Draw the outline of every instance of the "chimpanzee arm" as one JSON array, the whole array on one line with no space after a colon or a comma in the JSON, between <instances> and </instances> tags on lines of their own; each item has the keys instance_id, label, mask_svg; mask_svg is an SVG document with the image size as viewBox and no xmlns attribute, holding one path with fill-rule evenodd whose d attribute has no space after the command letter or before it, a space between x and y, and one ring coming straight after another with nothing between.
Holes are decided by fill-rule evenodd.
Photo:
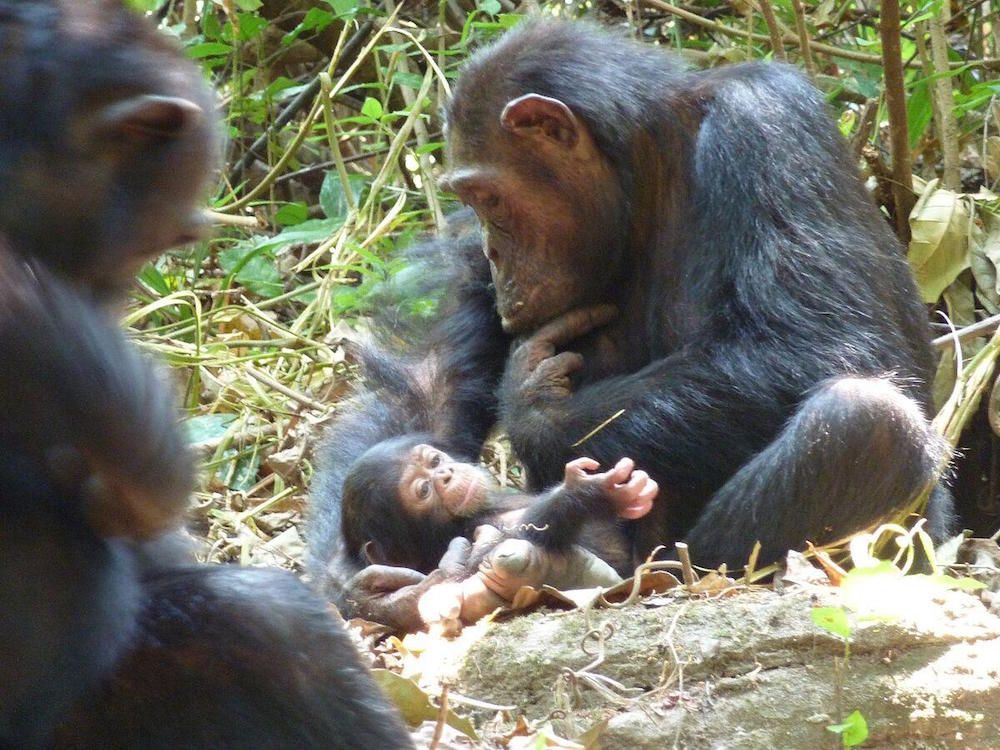
<instances>
[{"instance_id":1,"label":"chimpanzee arm","mask_svg":"<svg viewBox=\"0 0 1000 750\"><path fill-rule=\"evenodd\" d=\"M601 465L596 461L584 456L566 464L564 481L527 506L517 526L509 536L525 539L549 550L564 551L579 541L586 524L593 530L595 520L601 529L610 529L618 518L637 520L649 512L659 487L643 470L635 470L635 463L629 458L623 458L605 472L594 473Z\"/></svg>"},{"instance_id":2,"label":"chimpanzee arm","mask_svg":"<svg viewBox=\"0 0 1000 750\"><path fill-rule=\"evenodd\" d=\"M515 451L527 467L532 488L550 486L559 479L558 469L575 455L587 455L607 466L623 456L633 457L672 496L694 490L703 498L766 443L780 425L782 408L761 389L750 399L751 386L759 385L748 375L745 392L725 374L722 366L714 367L706 354L700 362L693 353L681 352L647 366L638 373L604 379L563 395L520 392L519 398L511 397L509 387L504 389L503 420Z\"/></svg>"}]
</instances>

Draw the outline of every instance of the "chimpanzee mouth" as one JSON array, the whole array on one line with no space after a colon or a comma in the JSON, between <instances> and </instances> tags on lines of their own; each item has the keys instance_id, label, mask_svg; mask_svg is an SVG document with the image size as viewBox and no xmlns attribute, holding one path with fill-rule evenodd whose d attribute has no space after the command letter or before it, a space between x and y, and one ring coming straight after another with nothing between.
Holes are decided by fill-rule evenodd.
<instances>
[{"instance_id":1,"label":"chimpanzee mouth","mask_svg":"<svg viewBox=\"0 0 1000 750\"><path fill-rule=\"evenodd\" d=\"M516 325L518 319L527 304L521 300L517 300L502 306L498 305L498 312L500 316L503 328L509 330Z\"/></svg>"},{"instance_id":2,"label":"chimpanzee mouth","mask_svg":"<svg viewBox=\"0 0 1000 750\"><path fill-rule=\"evenodd\" d=\"M453 514L457 514L461 511L468 505L474 496L477 483L469 479L465 484L463 497L458 503L453 506L451 510Z\"/></svg>"}]
</instances>

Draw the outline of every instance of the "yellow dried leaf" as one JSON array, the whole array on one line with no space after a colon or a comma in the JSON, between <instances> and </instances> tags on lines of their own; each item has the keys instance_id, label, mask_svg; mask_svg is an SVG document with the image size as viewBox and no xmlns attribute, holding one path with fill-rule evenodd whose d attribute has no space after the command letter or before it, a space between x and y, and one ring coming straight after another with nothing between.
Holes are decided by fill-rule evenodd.
<instances>
[{"instance_id":1,"label":"yellow dried leaf","mask_svg":"<svg viewBox=\"0 0 1000 750\"><path fill-rule=\"evenodd\" d=\"M954 192L937 187L939 183L936 179L926 186L911 215L910 222L912 237L909 248L908 257L919 285L923 301L929 303L937 302L943 291L969 266L968 238L971 224L970 213L963 197Z\"/></svg>"}]
</instances>

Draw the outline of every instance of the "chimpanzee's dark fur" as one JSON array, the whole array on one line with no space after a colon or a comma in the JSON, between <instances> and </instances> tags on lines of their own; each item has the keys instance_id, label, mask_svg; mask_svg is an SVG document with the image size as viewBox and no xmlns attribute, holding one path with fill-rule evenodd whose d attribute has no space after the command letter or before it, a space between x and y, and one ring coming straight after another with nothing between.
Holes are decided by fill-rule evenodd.
<instances>
[{"instance_id":1,"label":"chimpanzee's dark fur","mask_svg":"<svg viewBox=\"0 0 1000 750\"><path fill-rule=\"evenodd\" d=\"M569 212L584 199L607 210L569 214L577 225L558 273L568 281L586 274L579 306L610 302L621 311L615 323L568 346L585 357L568 398L526 389L526 374L509 365L499 395L499 415L535 491L558 481L568 458L586 454L606 466L628 455L660 484L653 512L633 525L636 560L657 545L686 540L697 563L742 565L759 539L764 562L809 542L827 543L892 515L933 481L947 451L926 424L932 364L926 317L899 244L867 194L819 93L797 70L782 64L749 64L691 72L674 56L580 23L540 19L525 22L468 61L446 113L455 174L516 174L541 196L564 195ZM524 153L531 139L500 129L503 106L528 93L561 100L584 125L613 172L607 184L575 184L543 154ZM459 297L441 322L471 332L440 350L488 383L509 346L494 317L485 319L482 299L462 300L469 252L433 267ZM347 466L346 425L397 423L413 416L371 390L337 428L337 452L325 457L329 473L317 486L313 533L313 571L323 573L335 541L336 473ZM499 264L498 247L513 253L512 269L560 248L531 241L560 216L507 214L501 243L492 244L491 201L479 206L470 201L486 220L486 249ZM939 538L950 524L951 498L939 484L928 507L929 529ZM614 356L596 344L601 336L614 342ZM621 414L580 444L579 440L621 410ZM371 434L361 434L355 450L371 445ZM567 516L554 522L571 526L579 519Z\"/></svg>"},{"instance_id":2,"label":"chimpanzee's dark fur","mask_svg":"<svg viewBox=\"0 0 1000 750\"><path fill-rule=\"evenodd\" d=\"M328 431L319 452L321 471L317 472L311 490L312 504L307 565L313 578L325 594L344 607L343 587L367 562L359 550L346 546L342 529L341 501L344 479L349 468L366 451L384 440L421 433L435 446L458 458L477 457L489 430L496 420L496 393L509 342L496 319L487 263L482 253L479 232L472 214L463 212L453 217L451 232L434 241L421 243L408 250L407 258L425 277L420 292L432 296L441 293L440 282L447 284L436 315L423 331L411 321L386 321L393 310L393 291L385 293L381 313L374 323L375 342L360 349L367 385L351 403L345 404ZM411 567L426 573L434 568L454 534L431 523L420 527L408 523L399 529L399 544L410 551ZM392 333L402 326L419 340L400 341ZM418 383L413 372L426 371L426 380ZM437 270L450 267L455 271L437 277Z\"/></svg>"},{"instance_id":3,"label":"chimpanzee's dark fur","mask_svg":"<svg viewBox=\"0 0 1000 750\"><path fill-rule=\"evenodd\" d=\"M193 484L193 462L177 424L178 415L166 380L135 349L95 300L123 287L139 262L184 237L217 153L212 99L193 65L118 2L100 0L0 0L0 277L0 549L0 748L340 748L413 748L408 733L362 665L349 638L321 601L289 573L183 564L169 532L179 524Z\"/></svg>"}]
</instances>

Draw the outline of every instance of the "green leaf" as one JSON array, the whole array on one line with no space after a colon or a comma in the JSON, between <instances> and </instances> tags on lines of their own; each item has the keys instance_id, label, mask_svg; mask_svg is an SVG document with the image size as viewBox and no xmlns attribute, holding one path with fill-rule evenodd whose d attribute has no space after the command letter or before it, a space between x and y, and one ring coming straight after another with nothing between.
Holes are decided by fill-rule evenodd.
<instances>
[{"instance_id":1,"label":"green leaf","mask_svg":"<svg viewBox=\"0 0 1000 750\"><path fill-rule=\"evenodd\" d=\"M254 95L267 100L276 99L280 96L283 99L290 99L300 91L304 87L288 77L282 76L278 76L257 94Z\"/></svg>"},{"instance_id":2,"label":"green leaf","mask_svg":"<svg viewBox=\"0 0 1000 750\"><path fill-rule=\"evenodd\" d=\"M275 222L283 226L291 226L298 225L304 222L308 219L308 206L304 203L298 202L284 204L275 214Z\"/></svg>"},{"instance_id":3,"label":"green leaf","mask_svg":"<svg viewBox=\"0 0 1000 750\"><path fill-rule=\"evenodd\" d=\"M406 722L415 728L425 721L435 721L438 717L438 710L431 702L429 697L414 681L400 676L393 672L383 669L373 669L372 675L379 686L395 705ZM471 722L467 719L460 717L449 709L446 715L446 724L463 733L477 743L478 737Z\"/></svg>"},{"instance_id":4,"label":"green leaf","mask_svg":"<svg viewBox=\"0 0 1000 750\"><path fill-rule=\"evenodd\" d=\"M429 142L418 147L414 150L417 155L421 155L434 152L443 149L446 143L438 141L440 142Z\"/></svg>"},{"instance_id":5,"label":"green leaf","mask_svg":"<svg viewBox=\"0 0 1000 750\"><path fill-rule=\"evenodd\" d=\"M234 0L236 5L240 10L247 11L254 11L263 6L263 0Z\"/></svg>"},{"instance_id":6,"label":"green leaf","mask_svg":"<svg viewBox=\"0 0 1000 750\"><path fill-rule=\"evenodd\" d=\"M255 294L265 298L275 296L283 291L283 277L276 267L275 260L264 248L241 244L222 250L218 255L219 264L226 273L234 276L235 280Z\"/></svg>"},{"instance_id":7,"label":"green leaf","mask_svg":"<svg viewBox=\"0 0 1000 750\"><path fill-rule=\"evenodd\" d=\"M398 70L393 74L392 81L397 85L403 85L418 90L421 86L423 82L424 76L418 74L405 71Z\"/></svg>"},{"instance_id":8,"label":"green leaf","mask_svg":"<svg viewBox=\"0 0 1000 750\"><path fill-rule=\"evenodd\" d=\"M134 9L139 11L146 12L155 10L159 4L159 0L129 0L128 5Z\"/></svg>"},{"instance_id":9,"label":"green leaf","mask_svg":"<svg viewBox=\"0 0 1000 750\"><path fill-rule=\"evenodd\" d=\"M314 30L321 31L336 20L335 14L315 7L309 10L298 25L291 31L282 38L282 44L287 46L292 44L303 32Z\"/></svg>"},{"instance_id":10,"label":"green leaf","mask_svg":"<svg viewBox=\"0 0 1000 750\"><path fill-rule=\"evenodd\" d=\"M236 415L227 413L212 413L192 417L182 422L182 429L189 443L194 444L215 440L224 436L231 423L236 419Z\"/></svg>"},{"instance_id":11,"label":"green leaf","mask_svg":"<svg viewBox=\"0 0 1000 750\"><path fill-rule=\"evenodd\" d=\"M263 29L267 27L268 23L267 19L251 13L239 14L239 37L241 41L250 41L256 38L262 33ZM261 0L253 0L257 3Z\"/></svg>"},{"instance_id":12,"label":"green leaf","mask_svg":"<svg viewBox=\"0 0 1000 750\"><path fill-rule=\"evenodd\" d=\"M165 278L153 263L146 263L138 277L139 281L151 290L164 297L172 292Z\"/></svg>"},{"instance_id":13,"label":"green leaf","mask_svg":"<svg viewBox=\"0 0 1000 750\"><path fill-rule=\"evenodd\" d=\"M304 17L301 25L304 30L322 30L328 26L336 20L334 15L327 11L317 8L311 8Z\"/></svg>"},{"instance_id":14,"label":"green leaf","mask_svg":"<svg viewBox=\"0 0 1000 750\"><path fill-rule=\"evenodd\" d=\"M934 574L925 576L930 583L946 589L955 589L968 592L985 589L986 585L982 582L969 577L957 578L942 574Z\"/></svg>"},{"instance_id":15,"label":"green leaf","mask_svg":"<svg viewBox=\"0 0 1000 750\"><path fill-rule=\"evenodd\" d=\"M906 107L908 135L908 141L910 149L914 149L931 121L933 114L933 108L928 81L924 80L915 84L910 91L910 95Z\"/></svg>"},{"instance_id":16,"label":"green leaf","mask_svg":"<svg viewBox=\"0 0 1000 750\"><path fill-rule=\"evenodd\" d=\"M311 244L320 242L326 239L344 223L340 217L335 219L312 219L284 229L276 236L257 238L252 245L257 248L269 251L295 244Z\"/></svg>"},{"instance_id":17,"label":"green leaf","mask_svg":"<svg viewBox=\"0 0 1000 750\"><path fill-rule=\"evenodd\" d=\"M508 30L512 28L522 21L525 16L518 14L501 14L498 18L498 22L503 29Z\"/></svg>"},{"instance_id":18,"label":"green leaf","mask_svg":"<svg viewBox=\"0 0 1000 750\"><path fill-rule=\"evenodd\" d=\"M325 0L333 9L336 15L342 18L349 18L355 16L361 8L361 3L357 0Z\"/></svg>"},{"instance_id":19,"label":"green leaf","mask_svg":"<svg viewBox=\"0 0 1000 750\"><path fill-rule=\"evenodd\" d=\"M350 207L343 190L343 185L336 170L332 170L325 175L320 191L319 202L327 218L344 220ZM348 180L355 204L357 204L360 192L366 180L365 175L349 175Z\"/></svg>"},{"instance_id":20,"label":"green leaf","mask_svg":"<svg viewBox=\"0 0 1000 750\"><path fill-rule=\"evenodd\" d=\"M867 723L860 711L856 710L846 717L843 723L826 727L830 731L841 736L842 742L844 748L854 747L863 743L868 737L869 733Z\"/></svg>"},{"instance_id":21,"label":"green leaf","mask_svg":"<svg viewBox=\"0 0 1000 750\"><path fill-rule=\"evenodd\" d=\"M202 26L202 30L206 39L217 39L221 38L222 26L217 14L213 13L208 13L203 17Z\"/></svg>"},{"instance_id":22,"label":"green leaf","mask_svg":"<svg viewBox=\"0 0 1000 750\"><path fill-rule=\"evenodd\" d=\"M227 487L231 490L239 492L244 492L250 489L257 483L257 479L261 463L261 455L259 451L253 451L250 455L244 456L238 459L236 463L235 468L227 482Z\"/></svg>"},{"instance_id":23,"label":"green leaf","mask_svg":"<svg viewBox=\"0 0 1000 750\"><path fill-rule=\"evenodd\" d=\"M811 616L814 623L821 628L845 640L851 639L851 630L846 611L840 607L816 607L811 610Z\"/></svg>"},{"instance_id":24,"label":"green leaf","mask_svg":"<svg viewBox=\"0 0 1000 750\"><path fill-rule=\"evenodd\" d=\"M378 122L382 116L384 111L381 103L376 99L367 96L361 110L362 115L370 119L371 121Z\"/></svg>"},{"instance_id":25,"label":"green leaf","mask_svg":"<svg viewBox=\"0 0 1000 750\"><path fill-rule=\"evenodd\" d=\"M880 577L897 578L902 577L902 571L898 568L889 560L879 560L873 564L853 568L845 575L841 585L842 588L849 588L859 582L868 579Z\"/></svg>"},{"instance_id":26,"label":"green leaf","mask_svg":"<svg viewBox=\"0 0 1000 750\"><path fill-rule=\"evenodd\" d=\"M480 0L477 7L484 12L492 16L499 15L502 9L502 6L499 0Z\"/></svg>"},{"instance_id":27,"label":"green leaf","mask_svg":"<svg viewBox=\"0 0 1000 750\"><path fill-rule=\"evenodd\" d=\"M187 48L187 52L188 56L197 59L216 56L223 56L227 55L233 51L233 47L231 45L219 42L204 42L206 43L197 44Z\"/></svg>"}]
</instances>

